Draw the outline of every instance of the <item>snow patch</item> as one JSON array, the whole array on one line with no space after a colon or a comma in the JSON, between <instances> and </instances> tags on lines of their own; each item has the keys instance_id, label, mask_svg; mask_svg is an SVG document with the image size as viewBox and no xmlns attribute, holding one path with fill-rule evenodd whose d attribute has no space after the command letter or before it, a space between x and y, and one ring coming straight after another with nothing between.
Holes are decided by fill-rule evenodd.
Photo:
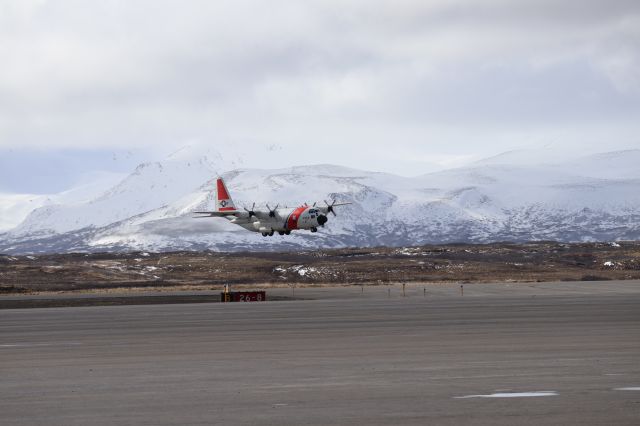
<instances>
[{"instance_id":1,"label":"snow patch","mask_svg":"<svg viewBox=\"0 0 640 426\"><path fill-rule=\"evenodd\" d=\"M417 256L421 254L421 249L419 248L408 248L404 247L406 248L401 248L395 251L395 254L410 256Z\"/></svg>"},{"instance_id":2,"label":"snow patch","mask_svg":"<svg viewBox=\"0 0 640 426\"><path fill-rule=\"evenodd\" d=\"M317 272L317 269L312 267L306 267L303 265L299 265L291 267L292 270L296 272L301 276L303 276Z\"/></svg>"}]
</instances>

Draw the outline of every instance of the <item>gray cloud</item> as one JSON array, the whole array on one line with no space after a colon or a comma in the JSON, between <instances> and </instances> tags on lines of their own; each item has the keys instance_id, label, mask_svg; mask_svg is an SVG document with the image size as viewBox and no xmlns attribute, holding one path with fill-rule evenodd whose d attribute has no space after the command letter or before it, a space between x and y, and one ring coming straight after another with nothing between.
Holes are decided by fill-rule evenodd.
<instances>
[{"instance_id":1,"label":"gray cloud","mask_svg":"<svg viewBox=\"0 0 640 426\"><path fill-rule=\"evenodd\" d=\"M0 4L0 147L80 148L89 149L172 146L194 139L249 153L249 165L259 165L262 146L276 143L286 147L279 165L327 161L404 173L419 173L421 161L444 162L493 154L502 150L549 143L591 151L638 146L640 102L640 7L636 1L373 1L352 2L160 1L9 1Z\"/></svg>"}]
</instances>

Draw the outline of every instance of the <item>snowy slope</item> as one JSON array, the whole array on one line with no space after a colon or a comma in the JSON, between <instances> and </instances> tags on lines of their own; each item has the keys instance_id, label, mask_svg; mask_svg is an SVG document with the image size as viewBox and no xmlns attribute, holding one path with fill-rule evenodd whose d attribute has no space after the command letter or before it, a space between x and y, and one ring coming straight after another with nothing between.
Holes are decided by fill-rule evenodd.
<instances>
[{"instance_id":1,"label":"snowy slope","mask_svg":"<svg viewBox=\"0 0 640 426\"><path fill-rule=\"evenodd\" d=\"M8 231L14 228L24 221L31 212L40 207L62 204L75 204L84 203L89 201L110 188L125 177L118 173L101 172L99 173L94 173L83 178L81 183L75 186L71 189L57 194L40 195L34 194L4 194L0 193L0 232Z\"/></svg>"},{"instance_id":2,"label":"snowy slope","mask_svg":"<svg viewBox=\"0 0 640 426\"><path fill-rule=\"evenodd\" d=\"M0 193L0 232L11 230L18 225L34 210L44 205L52 203L51 198L46 195L24 194L6 194Z\"/></svg>"},{"instance_id":3,"label":"snowy slope","mask_svg":"<svg viewBox=\"0 0 640 426\"><path fill-rule=\"evenodd\" d=\"M179 199L187 193L196 189L206 180L217 173L216 164L204 157L194 162L174 160L141 164L128 176L118 184L96 198L84 203L64 203L48 205L34 211L18 226L10 232L17 236L33 234L58 234L90 227L99 228L139 214L157 209Z\"/></svg>"},{"instance_id":4,"label":"snowy slope","mask_svg":"<svg viewBox=\"0 0 640 426\"><path fill-rule=\"evenodd\" d=\"M162 162L143 164L117 185L88 202L48 204L34 210L19 226L0 236L0 252L139 249L152 250L200 249L230 250L283 249L298 247L336 247L348 245L404 245L459 241L482 242L505 240L551 239L568 241L640 239L640 167L640 149L576 158L562 162L523 164L526 155L509 153L465 167L409 178L330 165L317 165L273 170L235 169L218 156L180 152ZM316 234L300 232L284 237L265 238L232 225L220 218L192 219L192 211L212 209L212 191L215 175L224 175L236 205L296 205L334 199L355 203L338 210L338 218L331 217L326 227Z\"/></svg>"}]
</instances>

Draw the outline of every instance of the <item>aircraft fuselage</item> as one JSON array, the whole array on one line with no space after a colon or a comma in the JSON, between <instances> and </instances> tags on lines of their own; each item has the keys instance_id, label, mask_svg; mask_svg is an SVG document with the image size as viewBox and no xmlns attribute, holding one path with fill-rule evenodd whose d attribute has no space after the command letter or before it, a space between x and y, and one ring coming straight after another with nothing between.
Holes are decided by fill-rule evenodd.
<instances>
[{"instance_id":1,"label":"aircraft fuselage","mask_svg":"<svg viewBox=\"0 0 640 426\"><path fill-rule=\"evenodd\" d=\"M272 215L262 212L251 215L246 212L241 212L238 216L230 217L230 221L250 231L259 232L268 234L272 232L284 233L288 233L293 230L302 229L308 229L313 231L327 222L327 218L318 208L307 206L302 206L295 208L286 208L273 210Z\"/></svg>"}]
</instances>

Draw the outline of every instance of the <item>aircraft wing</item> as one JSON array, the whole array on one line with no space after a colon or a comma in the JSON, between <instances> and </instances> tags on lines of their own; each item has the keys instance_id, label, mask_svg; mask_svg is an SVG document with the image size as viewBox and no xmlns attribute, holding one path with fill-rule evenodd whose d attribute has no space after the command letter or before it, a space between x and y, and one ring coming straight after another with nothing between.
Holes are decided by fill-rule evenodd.
<instances>
[{"instance_id":1,"label":"aircraft wing","mask_svg":"<svg viewBox=\"0 0 640 426\"><path fill-rule=\"evenodd\" d=\"M316 208L324 214L332 213L335 217L336 214L334 210L334 207L339 206L341 206L353 204L352 202L346 202L338 203L334 201L331 205L325 201L326 206L321 206Z\"/></svg>"},{"instance_id":2,"label":"aircraft wing","mask_svg":"<svg viewBox=\"0 0 640 426\"><path fill-rule=\"evenodd\" d=\"M267 220L271 218L269 209L265 211L263 210L255 210L254 213L255 217L259 219Z\"/></svg>"}]
</instances>

